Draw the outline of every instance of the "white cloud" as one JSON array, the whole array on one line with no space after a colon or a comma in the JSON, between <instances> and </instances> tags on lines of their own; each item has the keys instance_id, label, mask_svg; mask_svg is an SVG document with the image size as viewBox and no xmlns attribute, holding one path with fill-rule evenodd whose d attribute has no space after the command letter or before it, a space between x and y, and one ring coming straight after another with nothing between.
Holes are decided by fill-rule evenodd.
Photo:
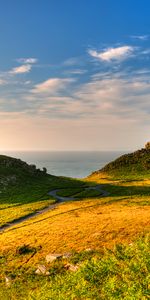
<instances>
[{"instance_id":1,"label":"white cloud","mask_svg":"<svg viewBox=\"0 0 150 300\"><path fill-rule=\"evenodd\" d=\"M76 69L74 70L70 70L68 71L67 69L66 73L75 74L79 75L77 74L81 75L79 74L85 74L86 72L86 70L80 69Z\"/></svg>"},{"instance_id":2,"label":"white cloud","mask_svg":"<svg viewBox=\"0 0 150 300\"><path fill-rule=\"evenodd\" d=\"M28 80L24 82L24 85L28 85L32 83L32 81Z\"/></svg>"},{"instance_id":3,"label":"white cloud","mask_svg":"<svg viewBox=\"0 0 150 300\"><path fill-rule=\"evenodd\" d=\"M36 58L20 58L16 60L17 62L25 64L34 64L39 60Z\"/></svg>"},{"instance_id":4,"label":"white cloud","mask_svg":"<svg viewBox=\"0 0 150 300\"><path fill-rule=\"evenodd\" d=\"M77 57L73 57L71 58L70 58L64 61L63 64L63 65L67 66L71 66L75 65L79 62L79 58Z\"/></svg>"},{"instance_id":5,"label":"white cloud","mask_svg":"<svg viewBox=\"0 0 150 300\"><path fill-rule=\"evenodd\" d=\"M57 93L57 92L66 88L66 86L74 81L74 79L70 78L49 78L49 79L43 82L36 85L35 86L32 90L32 93L39 94L43 93L50 94Z\"/></svg>"},{"instance_id":6,"label":"white cloud","mask_svg":"<svg viewBox=\"0 0 150 300\"><path fill-rule=\"evenodd\" d=\"M132 35L131 38L143 41L145 41L149 39L149 35Z\"/></svg>"},{"instance_id":7,"label":"white cloud","mask_svg":"<svg viewBox=\"0 0 150 300\"><path fill-rule=\"evenodd\" d=\"M15 67L7 73L15 75L16 74L21 74L30 72L32 67L32 64L35 64L38 60L35 58L20 58L16 60L17 62L22 63L22 65L17 67Z\"/></svg>"},{"instance_id":8,"label":"white cloud","mask_svg":"<svg viewBox=\"0 0 150 300\"><path fill-rule=\"evenodd\" d=\"M59 78L52 78L36 86L28 96L29 111L38 115L41 115L51 119L72 119L97 120L101 119L101 122L108 123L111 119L116 120L113 122L122 122L121 120L132 122L146 122L150 112L148 99L150 95L150 88L148 80L149 74L145 75L141 74L141 76L133 75L130 79L125 73L116 75L112 73L109 77L107 73L101 77L93 77L86 83L70 87L68 84L70 83L67 78L63 79Z\"/></svg>"},{"instance_id":9,"label":"white cloud","mask_svg":"<svg viewBox=\"0 0 150 300\"><path fill-rule=\"evenodd\" d=\"M109 62L114 60L118 61L123 60L127 58L133 53L134 49L134 47L130 46L120 46L122 47L108 48L105 51L99 52L95 50L89 50L88 52L91 56L100 60Z\"/></svg>"},{"instance_id":10,"label":"white cloud","mask_svg":"<svg viewBox=\"0 0 150 300\"><path fill-rule=\"evenodd\" d=\"M18 74L26 73L30 72L30 71L32 67L30 64L25 64L27 65L22 65L18 67L16 67L9 71L9 74L15 74L13 75Z\"/></svg>"},{"instance_id":11,"label":"white cloud","mask_svg":"<svg viewBox=\"0 0 150 300\"><path fill-rule=\"evenodd\" d=\"M144 50L140 53L144 55L149 55L150 53L150 49L149 48Z\"/></svg>"}]
</instances>

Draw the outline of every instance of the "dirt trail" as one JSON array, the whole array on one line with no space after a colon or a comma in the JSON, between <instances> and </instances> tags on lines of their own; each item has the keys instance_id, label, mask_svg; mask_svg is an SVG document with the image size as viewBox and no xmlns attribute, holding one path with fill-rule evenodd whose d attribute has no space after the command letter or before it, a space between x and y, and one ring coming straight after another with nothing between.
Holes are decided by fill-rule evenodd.
<instances>
[{"instance_id":1,"label":"dirt trail","mask_svg":"<svg viewBox=\"0 0 150 300\"><path fill-rule=\"evenodd\" d=\"M25 221L33 218L46 212L50 210L52 210L59 206L61 204L68 201L77 200L77 198L73 197L65 197L59 196L58 197L57 192L63 189L56 189L49 192L48 195L53 196L57 201L57 203L50 205L47 207L43 209L25 216L12 221L12 222L4 224L5 225L0 226L0 230L1 234L4 230L11 228L11 227L19 224ZM85 187L84 190L96 190L100 192L100 196L103 197L105 197L109 195L109 193L101 188L101 185L95 185L97 186L89 187Z\"/></svg>"}]
</instances>

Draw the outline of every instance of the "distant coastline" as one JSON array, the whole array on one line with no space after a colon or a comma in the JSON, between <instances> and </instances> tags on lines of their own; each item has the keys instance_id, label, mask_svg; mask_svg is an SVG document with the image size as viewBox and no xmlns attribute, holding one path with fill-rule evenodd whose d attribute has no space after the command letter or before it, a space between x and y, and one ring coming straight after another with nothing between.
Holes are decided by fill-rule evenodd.
<instances>
[{"instance_id":1,"label":"distant coastline","mask_svg":"<svg viewBox=\"0 0 150 300\"><path fill-rule=\"evenodd\" d=\"M5 151L3 154L14 157L19 158L25 161L30 164L35 164L39 168L46 167L49 174L56 175L78 178L82 178L87 176L94 171L103 167L107 163L113 160L119 156L123 154L127 153L127 151Z\"/></svg>"}]
</instances>

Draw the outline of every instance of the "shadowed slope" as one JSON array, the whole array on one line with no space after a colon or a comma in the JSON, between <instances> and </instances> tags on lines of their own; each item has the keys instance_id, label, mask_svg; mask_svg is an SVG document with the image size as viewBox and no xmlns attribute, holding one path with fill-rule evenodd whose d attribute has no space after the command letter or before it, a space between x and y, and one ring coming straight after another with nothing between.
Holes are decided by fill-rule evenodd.
<instances>
[{"instance_id":1,"label":"shadowed slope","mask_svg":"<svg viewBox=\"0 0 150 300\"><path fill-rule=\"evenodd\" d=\"M90 176L97 176L95 175L101 176L102 174L106 174L112 177L117 178L129 178L133 179L144 178L150 178L150 149L144 149L138 150L132 153L123 155L112 162L108 163L106 166L99 170L92 173Z\"/></svg>"}]
</instances>

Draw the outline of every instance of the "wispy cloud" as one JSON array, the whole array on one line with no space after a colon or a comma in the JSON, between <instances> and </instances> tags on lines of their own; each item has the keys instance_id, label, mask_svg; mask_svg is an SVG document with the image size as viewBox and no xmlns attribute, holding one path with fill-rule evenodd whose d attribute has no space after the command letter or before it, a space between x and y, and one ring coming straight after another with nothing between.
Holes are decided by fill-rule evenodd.
<instances>
[{"instance_id":1,"label":"wispy cloud","mask_svg":"<svg viewBox=\"0 0 150 300\"><path fill-rule=\"evenodd\" d=\"M32 67L32 65L38 62L37 58L20 58L15 60L18 61L16 62L23 64L17 67L12 68L12 70L8 71L8 74L14 75L18 74L29 73L31 71Z\"/></svg>"},{"instance_id":2,"label":"wispy cloud","mask_svg":"<svg viewBox=\"0 0 150 300\"><path fill-rule=\"evenodd\" d=\"M35 86L30 95L28 95L28 109L33 113L44 116L51 119L70 119L97 120L101 119L101 122L107 122L110 120L114 119L114 122L122 122L121 120L127 120L130 122L146 122L150 113L149 105L150 89L149 82L150 78L149 73L133 74L130 77L128 73L124 72L116 74L111 73L102 73L102 76L93 76L85 83L76 84L73 88L69 85L72 81L72 79L52 78L40 84ZM43 100L41 101L41 95Z\"/></svg>"},{"instance_id":3,"label":"wispy cloud","mask_svg":"<svg viewBox=\"0 0 150 300\"><path fill-rule=\"evenodd\" d=\"M72 66L78 64L79 60L79 57L73 57L66 59L63 63L63 65L68 66Z\"/></svg>"},{"instance_id":4,"label":"wispy cloud","mask_svg":"<svg viewBox=\"0 0 150 300\"><path fill-rule=\"evenodd\" d=\"M150 48L148 48L141 51L142 56L143 55L149 55L150 53Z\"/></svg>"},{"instance_id":5,"label":"wispy cloud","mask_svg":"<svg viewBox=\"0 0 150 300\"><path fill-rule=\"evenodd\" d=\"M20 58L15 60L18 62L24 64L34 64L38 62L38 59L36 58Z\"/></svg>"},{"instance_id":6,"label":"wispy cloud","mask_svg":"<svg viewBox=\"0 0 150 300\"><path fill-rule=\"evenodd\" d=\"M21 74L30 72L30 71L32 67L30 64L24 64L26 65L22 65L18 67L14 67L13 69L8 72L8 73L13 75L17 74Z\"/></svg>"},{"instance_id":7,"label":"wispy cloud","mask_svg":"<svg viewBox=\"0 0 150 300\"><path fill-rule=\"evenodd\" d=\"M101 52L95 51L97 50L91 50L93 49L88 50L89 55L102 61L110 62L115 60L116 61L120 61L126 59L131 56L131 55L134 51L134 47L133 46L129 46L125 45L125 46L110 48L108 48Z\"/></svg>"},{"instance_id":8,"label":"wispy cloud","mask_svg":"<svg viewBox=\"0 0 150 300\"><path fill-rule=\"evenodd\" d=\"M8 82L6 80L2 79L0 79L0 85L4 85Z\"/></svg>"},{"instance_id":9,"label":"wispy cloud","mask_svg":"<svg viewBox=\"0 0 150 300\"><path fill-rule=\"evenodd\" d=\"M65 89L67 86L69 84L75 81L74 79L70 78L49 78L49 79L45 81L34 86L33 90L32 88L32 93L37 94L42 94L40 93L48 94L52 94L56 93L61 90L61 91Z\"/></svg>"},{"instance_id":10,"label":"wispy cloud","mask_svg":"<svg viewBox=\"0 0 150 300\"><path fill-rule=\"evenodd\" d=\"M81 75L86 73L88 71L84 69L75 69L73 70L68 70L64 71L64 74L70 74Z\"/></svg>"},{"instance_id":11,"label":"wispy cloud","mask_svg":"<svg viewBox=\"0 0 150 300\"><path fill-rule=\"evenodd\" d=\"M138 40L145 41L149 39L150 35L132 35L131 38L134 39Z\"/></svg>"},{"instance_id":12,"label":"wispy cloud","mask_svg":"<svg viewBox=\"0 0 150 300\"><path fill-rule=\"evenodd\" d=\"M51 119L79 119L87 120L91 119L98 120L105 120L107 123L110 118L135 120L143 120L149 116L150 112L149 105L150 89L149 85L150 79L149 69L142 64L142 70L140 65L135 67L135 61L133 66L118 64L99 64L99 61L110 62L115 61L119 62L133 56L136 60L142 54L143 48L146 52L147 49L142 47L138 48L127 45L109 48L99 51L93 50L89 50L89 54L98 60L97 67L87 63L87 71L81 66L74 66L63 68L61 75L49 78L36 84L26 78L11 76L11 74L29 73L33 65L31 58L26 59L21 59L23 64L7 72L8 78L10 81L10 90L2 92L3 99L6 92L6 101L1 103L1 109L5 111L22 111L30 115L37 115ZM84 74L85 71L87 73L80 79L74 74ZM20 84L14 88L15 81ZM4 84L1 80L0 84ZM54 74L59 74L58 72Z\"/></svg>"},{"instance_id":13,"label":"wispy cloud","mask_svg":"<svg viewBox=\"0 0 150 300\"><path fill-rule=\"evenodd\" d=\"M74 80L74 78L50 78L29 88L21 89L17 91L17 95L9 93L2 95L2 101L0 104L1 111L6 112L21 112L27 115L40 117L53 120L77 120L88 122L92 121L101 125L110 123L119 124L125 122L137 124L142 123L144 124L149 121L150 110L149 106L150 88L150 75L146 69L137 71L132 73L128 70L114 73L113 71L100 73L91 75L86 81L82 83Z\"/></svg>"}]
</instances>

